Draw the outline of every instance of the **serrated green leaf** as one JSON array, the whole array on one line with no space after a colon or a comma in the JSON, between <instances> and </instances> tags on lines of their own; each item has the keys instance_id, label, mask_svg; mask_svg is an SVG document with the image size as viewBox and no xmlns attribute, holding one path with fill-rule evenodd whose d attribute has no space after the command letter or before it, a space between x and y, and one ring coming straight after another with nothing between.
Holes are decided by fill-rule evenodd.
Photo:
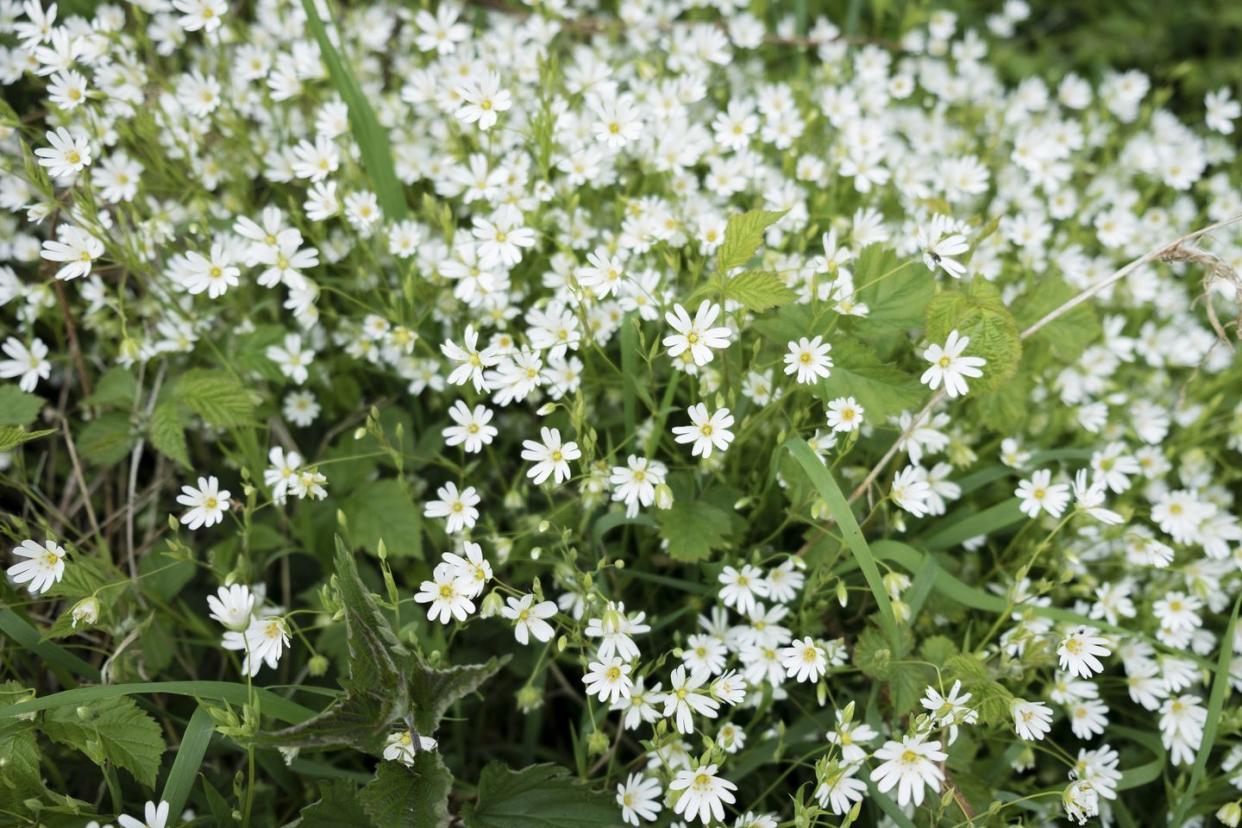
<instances>
[{"instance_id":1,"label":"serrated green leaf","mask_svg":"<svg viewBox=\"0 0 1242 828\"><path fill-rule=\"evenodd\" d=\"M971 403L983 424L992 430L1006 435L1016 433L1027 416L1030 391L1029 379L1022 374L1018 374L993 391L973 397Z\"/></svg>"},{"instance_id":2,"label":"serrated green leaf","mask_svg":"<svg viewBox=\"0 0 1242 828\"><path fill-rule=\"evenodd\" d=\"M655 514L661 528L661 534L668 542L668 554L677 561L694 562L707 559L713 550L722 548L727 545L727 534L729 527L729 515L718 507L701 500L688 500L676 499L669 510L658 510Z\"/></svg>"},{"instance_id":3,"label":"serrated green leaf","mask_svg":"<svg viewBox=\"0 0 1242 828\"><path fill-rule=\"evenodd\" d=\"M418 509L396 479L389 478L365 483L355 488L342 505L352 541L374 553L378 552L379 540L383 539L389 554L396 556L411 556L417 553L422 524Z\"/></svg>"},{"instance_id":4,"label":"serrated green leaf","mask_svg":"<svg viewBox=\"0 0 1242 828\"><path fill-rule=\"evenodd\" d=\"M174 391L174 397L210 425L221 427L230 427L244 425L250 421L254 412L254 403L250 393L237 379L227 372L212 370L195 370L186 373L177 381Z\"/></svg>"},{"instance_id":5,"label":"serrated green leaf","mask_svg":"<svg viewBox=\"0 0 1242 828\"><path fill-rule=\"evenodd\" d=\"M148 436L152 446L158 451L174 461L183 468L191 468L185 432L185 424L178 405L174 400L166 400L155 407L149 426Z\"/></svg>"},{"instance_id":6,"label":"serrated green leaf","mask_svg":"<svg viewBox=\"0 0 1242 828\"><path fill-rule=\"evenodd\" d=\"M486 767L479 782L477 803L463 810L462 821L465 828L619 828L624 824L613 796L608 793L595 792L572 779L565 768L550 764L534 765L515 771L496 762Z\"/></svg>"},{"instance_id":7,"label":"serrated green leaf","mask_svg":"<svg viewBox=\"0 0 1242 828\"><path fill-rule=\"evenodd\" d=\"M1092 304L1085 301L1046 325L1033 334L1029 341L1047 349L1057 360L1067 363L1077 360L1087 347L1102 336L1102 329ZM1058 277L1048 276L1039 280L1029 293L1019 298L1014 305L1014 316L1020 327L1025 329L1073 298L1078 292Z\"/></svg>"},{"instance_id":8,"label":"serrated green leaf","mask_svg":"<svg viewBox=\"0 0 1242 828\"><path fill-rule=\"evenodd\" d=\"M103 415L86 425L76 439L76 446L79 454L85 462L99 466L106 466L114 464L124 459L135 444L136 440L127 413L112 412Z\"/></svg>"},{"instance_id":9,"label":"serrated green leaf","mask_svg":"<svg viewBox=\"0 0 1242 828\"><path fill-rule=\"evenodd\" d=\"M864 410L864 419L871 423L882 423L889 417L920 406L926 395L926 390L916 378L894 365L881 363L870 350L849 339L836 339L831 353L834 363L829 376L814 386L814 392L826 402L839 397L854 397Z\"/></svg>"},{"instance_id":10,"label":"serrated green leaf","mask_svg":"<svg viewBox=\"0 0 1242 828\"><path fill-rule=\"evenodd\" d=\"M92 394L83 401L90 405L110 406L127 410L132 407L137 391L137 383L130 371L122 366L114 366L104 373L96 383Z\"/></svg>"},{"instance_id":11,"label":"serrated green leaf","mask_svg":"<svg viewBox=\"0 0 1242 828\"><path fill-rule=\"evenodd\" d=\"M21 391L16 385L10 384L0 385L0 426L25 426L34 422L46 401L39 396Z\"/></svg>"},{"instance_id":12,"label":"serrated green leaf","mask_svg":"<svg viewBox=\"0 0 1242 828\"><path fill-rule=\"evenodd\" d=\"M359 797L359 790L354 783L343 780L333 780L320 786L320 799L302 809L297 820L290 824L287 828L375 828L365 809Z\"/></svg>"},{"instance_id":13,"label":"serrated green leaf","mask_svg":"<svg viewBox=\"0 0 1242 828\"><path fill-rule=\"evenodd\" d=\"M762 242L766 229L780 219L786 211L754 210L730 216L727 223L724 239L717 254L716 272L723 273L733 268L745 265L755 254Z\"/></svg>"},{"instance_id":14,"label":"serrated green leaf","mask_svg":"<svg viewBox=\"0 0 1242 828\"><path fill-rule=\"evenodd\" d=\"M510 660L508 655L500 658L493 658L482 664L460 665L449 667L431 667L416 656L410 661L408 677L409 697L416 729L423 735L431 735L435 733L444 714L453 703L475 691L493 676Z\"/></svg>"},{"instance_id":15,"label":"serrated green leaf","mask_svg":"<svg viewBox=\"0 0 1242 828\"><path fill-rule=\"evenodd\" d=\"M953 329L971 339L964 354L982 357L988 361L982 369L983 376L970 382L971 392L980 393L994 390L1015 374L1022 352L1022 345L1017 324L993 285L982 279L976 279L967 285L965 289L944 291L936 295L928 305L926 312L926 337L930 342L943 343Z\"/></svg>"},{"instance_id":16,"label":"serrated green leaf","mask_svg":"<svg viewBox=\"0 0 1242 828\"><path fill-rule=\"evenodd\" d=\"M411 768L397 762L383 761L377 769L374 780L365 786L359 794L361 805L370 821L377 828L408 828L414 826L429 828L445 828L452 822L447 803L454 778L444 764L438 752L417 753Z\"/></svg>"},{"instance_id":17,"label":"serrated green leaf","mask_svg":"<svg viewBox=\"0 0 1242 828\"><path fill-rule=\"evenodd\" d=\"M12 808L26 798L35 795L44 788L39 767L40 755L33 725L28 722L9 722L0 727L0 765L4 770L3 780L0 784L0 807Z\"/></svg>"},{"instance_id":18,"label":"serrated green leaf","mask_svg":"<svg viewBox=\"0 0 1242 828\"><path fill-rule=\"evenodd\" d=\"M726 298L740 303L750 311L761 312L794 301L796 295L794 291L785 285L775 273L768 271L746 271L726 281L724 285L724 294Z\"/></svg>"},{"instance_id":19,"label":"serrated green leaf","mask_svg":"<svg viewBox=\"0 0 1242 828\"><path fill-rule=\"evenodd\" d=\"M893 250L877 245L870 245L862 252L854 266L855 300L867 304L867 316L854 320L860 331L869 334L902 330L922 324L925 309L935 293L935 283L931 275L916 263L902 262Z\"/></svg>"},{"instance_id":20,"label":"serrated green leaf","mask_svg":"<svg viewBox=\"0 0 1242 828\"><path fill-rule=\"evenodd\" d=\"M49 429L30 431L18 426L0 426L0 452L8 452L27 442L38 439L56 433L56 429Z\"/></svg>"},{"instance_id":21,"label":"serrated green leaf","mask_svg":"<svg viewBox=\"0 0 1242 828\"><path fill-rule=\"evenodd\" d=\"M166 745L159 724L131 698L123 696L76 707L65 706L51 709L44 718L41 728L50 739L84 752L98 766L110 762L128 771L141 783L149 789L154 787Z\"/></svg>"}]
</instances>

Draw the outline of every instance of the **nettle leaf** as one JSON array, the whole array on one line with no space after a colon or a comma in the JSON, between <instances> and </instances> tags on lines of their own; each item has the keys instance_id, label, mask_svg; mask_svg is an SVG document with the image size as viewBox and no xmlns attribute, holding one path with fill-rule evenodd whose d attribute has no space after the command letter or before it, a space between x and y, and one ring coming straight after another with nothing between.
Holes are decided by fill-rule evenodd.
<instances>
[{"instance_id":1,"label":"nettle leaf","mask_svg":"<svg viewBox=\"0 0 1242 828\"><path fill-rule=\"evenodd\" d=\"M8 452L27 442L38 439L56 433L56 429L48 429L32 431L28 431L18 426L0 426L0 452Z\"/></svg>"},{"instance_id":2,"label":"nettle leaf","mask_svg":"<svg viewBox=\"0 0 1242 828\"><path fill-rule=\"evenodd\" d=\"M0 807L11 808L27 798L38 794L43 788L40 766L40 757L34 725L27 721L11 720L0 727L0 766L5 770L0 784ZM23 696L10 700L14 703L26 698Z\"/></svg>"},{"instance_id":3,"label":"nettle leaf","mask_svg":"<svg viewBox=\"0 0 1242 828\"><path fill-rule=\"evenodd\" d=\"M853 271L856 301L867 304L868 315L855 321L860 331L872 334L917 327L922 323L925 309L935 294L935 281L920 262L902 261L891 249L878 245L871 245L864 249L855 263Z\"/></svg>"},{"instance_id":4,"label":"nettle leaf","mask_svg":"<svg viewBox=\"0 0 1242 828\"><path fill-rule=\"evenodd\" d=\"M297 820L290 824L287 828L373 828L373 824L363 807L357 786L351 782L335 779L320 786L320 799L302 809Z\"/></svg>"},{"instance_id":5,"label":"nettle leaf","mask_svg":"<svg viewBox=\"0 0 1242 828\"><path fill-rule=\"evenodd\" d=\"M422 735L432 735L436 730L446 710L458 700L474 692L485 682L494 676L510 659L508 655L498 658L493 658L483 664L461 665L441 668L427 665L418 657L411 658L408 679L409 693L415 727Z\"/></svg>"},{"instance_id":6,"label":"nettle leaf","mask_svg":"<svg viewBox=\"0 0 1242 828\"><path fill-rule=\"evenodd\" d=\"M1045 326L1033 334L1030 341L1048 350L1057 360L1068 363L1077 360L1086 348L1102 336L1102 327L1090 302L1084 302ZM1057 276L1041 278L1031 291L1018 299L1014 306L1014 315L1021 328L1025 329L1074 297L1079 293Z\"/></svg>"},{"instance_id":7,"label":"nettle leaf","mask_svg":"<svg viewBox=\"0 0 1242 828\"><path fill-rule=\"evenodd\" d=\"M185 373L177 382L174 391L174 397L210 425L220 427L232 427L246 424L252 420L255 406L250 391L237 379L226 371L210 370L194 370Z\"/></svg>"},{"instance_id":8,"label":"nettle leaf","mask_svg":"<svg viewBox=\"0 0 1242 828\"><path fill-rule=\"evenodd\" d=\"M351 540L376 554L381 537L389 553L396 556L414 556L420 548L418 540L422 527L419 511L396 479L390 478L365 483L354 489L342 506L347 519Z\"/></svg>"},{"instance_id":9,"label":"nettle leaf","mask_svg":"<svg viewBox=\"0 0 1242 828\"><path fill-rule=\"evenodd\" d=\"M766 229L780 219L786 211L753 210L743 213L730 216L727 223L724 240L717 254L716 272L721 273L746 264L755 254L762 242Z\"/></svg>"},{"instance_id":10,"label":"nettle leaf","mask_svg":"<svg viewBox=\"0 0 1242 828\"><path fill-rule=\"evenodd\" d=\"M185 432L186 424L177 403L172 400L166 400L156 406L148 427L148 438L155 449L184 468L191 468Z\"/></svg>"},{"instance_id":11,"label":"nettle leaf","mask_svg":"<svg viewBox=\"0 0 1242 828\"><path fill-rule=\"evenodd\" d=\"M963 690L972 693L972 704L979 713L981 721L985 724L998 724L1007 722L1010 716L1009 712L1013 697L1009 690L993 678L986 664L975 655L967 653L960 653L945 660L942 665L942 673L945 680L961 680Z\"/></svg>"},{"instance_id":12,"label":"nettle leaf","mask_svg":"<svg viewBox=\"0 0 1242 828\"><path fill-rule=\"evenodd\" d=\"M616 828L624 825L613 795L591 790L571 778L567 770L557 765L541 764L514 771L497 762L485 767L479 782L477 802L463 808L462 823L467 828Z\"/></svg>"},{"instance_id":13,"label":"nettle leaf","mask_svg":"<svg viewBox=\"0 0 1242 828\"><path fill-rule=\"evenodd\" d=\"M97 405L128 409L132 407L138 390L137 381L129 370L121 366L115 366L106 372L96 382L93 393L83 401L90 405Z\"/></svg>"},{"instance_id":14,"label":"nettle leaf","mask_svg":"<svg viewBox=\"0 0 1242 828\"><path fill-rule=\"evenodd\" d=\"M926 395L926 390L914 376L891 364L881 363L868 348L848 339L833 340L832 356L834 363L829 376L814 386L814 392L826 401L841 397L853 396L864 409L864 417L867 422L880 423L890 416L919 407Z\"/></svg>"},{"instance_id":15,"label":"nettle leaf","mask_svg":"<svg viewBox=\"0 0 1242 828\"><path fill-rule=\"evenodd\" d=\"M46 401L39 396L21 391L16 385L10 384L0 385L0 426L25 426L34 422Z\"/></svg>"},{"instance_id":16,"label":"nettle leaf","mask_svg":"<svg viewBox=\"0 0 1242 828\"><path fill-rule=\"evenodd\" d=\"M454 778L444 764L438 752L420 752L415 756L412 768L397 762L382 762L377 769L375 778L363 788L360 794L361 805L370 821L376 828L408 828L413 825L422 828L445 828L452 822L447 803Z\"/></svg>"},{"instance_id":17,"label":"nettle leaf","mask_svg":"<svg viewBox=\"0 0 1242 828\"><path fill-rule=\"evenodd\" d=\"M103 415L86 425L76 439L76 447L83 460L94 465L103 466L113 465L126 457L137 441L127 413L112 412Z\"/></svg>"},{"instance_id":18,"label":"nettle leaf","mask_svg":"<svg viewBox=\"0 0 1242 828\"><path fill-rule=\"evenodd\" d=\"M121 696L81 706L66 705L50 709L45 715L41 728L50 739L81 751L98 765L110 762L128 771L147 788L154 787L166 745L159 725L151 716L139 708L136 702L128 696Z\"/></svg>"},{"instance_id":19,"label":"nettle leaf","mask_svg":"<svg viewBox=\"0 0 1242 828\"><path fill-rule=\"evenodd\" d=\"M668 542L668 554L675 560L689 562L706 560L714 549L719 549L727 546L727 534L730 528L730 515L716 506L702 500L685 500L678 498L669 510L656 510L656 516L661 528L661 534Z\"/></svg>"},{"instance_id":20,"label":"nettle leaf","mask_svg":"<svg viewBox=\"0 0 1242 828\"><path fill-rule=\"evenodd\" d=\"M348 650L349 678L340 682L346 691L317 715L302 723L260 736L260 744L288 747L322 747L345 745L370 753L379 752L387 734L409 713L409 693L405 675L398 666L412 657L409 651L397 638L388 620L381 612L361 580L353 556L338 537L335 581L342 601Z\"/></svg>"},{"instance_id":21,"label":"nettle leaf","mask_svg":"<svg viewBox=\"0 0 1242 828\"><path fill-rule=\"evenodd\" d=\"M996 288L984 279L976 279L961 290L949 290L937 294L928 305L926 311L926 336L929 341L943 343L953 329L971 338L965 354L985 358L988 363L982 368L983 376L970 382L971 392L980 393L994 390L1015 374L1022 352L1022 345L1018 326L1013 316L1005 306Z\"/></svg>"},{"instance_id":22,"label":"nettle leaf","mask_svg":"<svg viewBox=\"0 0 1242 828\"><path fill-rule=\"evenodd\" d=\"M761 312L794 301L796 293L783 283L777 274L769 271L746 271L726 281L724 285L724 294L726 298L740 303L750 311Z\"/></svg>"},{"instance_id":23,"label":"nettle leaf","mask_svg":"<svg viewBox=\"0 0 1242 828\"><path fill-rule=\"evenodd\" d=\"M979 395L970 401L983 424L994 431L1010 435L1027 418L1030 389L1029 379L1023 374L1017 374L994 391Z\"/></svg>"}]
</instances>

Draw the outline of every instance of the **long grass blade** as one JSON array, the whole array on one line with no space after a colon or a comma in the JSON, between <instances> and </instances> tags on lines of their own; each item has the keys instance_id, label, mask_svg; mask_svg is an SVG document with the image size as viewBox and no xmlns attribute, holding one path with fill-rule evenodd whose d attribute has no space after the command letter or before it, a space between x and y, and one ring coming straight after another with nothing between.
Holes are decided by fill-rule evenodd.
<instances>
[{"instance_id":1,"label":"long grass blade","mask_svg":"<svg viewBox=\"0 0 1242 828\"><path fill-rule=\"evenodd\" d=\"M169 803L169 809L171 814L181 814L195 781L214 729L214 723L207 709L200 705L193 714L183 735L181 743L164 786L162 799Z\"/></svg>"},{"instance_id":2,"label":"long grass blade","mask_svg":"<svg viewBox=\"0 0 1242 828\"><path fill-rule=\"evenodd\" d=\"M0 720L11 718L67 705L78 704L136 694L159 694L180 695L226 702L239 706L246 704L252 691L257 698L263 713L283 721L296 724L311 718L317 712L263 688L250 688L243 684L217 681L169 681L98 686L73 689L0 708Z\"/></svg>"}]
</instances>

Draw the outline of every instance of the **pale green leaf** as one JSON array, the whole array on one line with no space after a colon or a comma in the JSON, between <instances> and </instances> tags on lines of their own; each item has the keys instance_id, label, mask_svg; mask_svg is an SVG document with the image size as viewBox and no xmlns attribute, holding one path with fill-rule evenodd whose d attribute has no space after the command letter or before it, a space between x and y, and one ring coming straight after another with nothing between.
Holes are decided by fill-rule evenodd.
<instances>
[{"instance_id":1,"label":"pale green leaf","mask_svg":"<svg viewBox=\"0 0 1242 828\"><path fill-rule=\"evenodd\" d=\"M166 400L156 406L149 424L148 436L152 446L158 451L173 460L184 468L190 468L190 464L185 433L185 425L178 404L172 400Z\"/></svg>"},{"instance_id":2,"label":"pale green leaf","mask_svg":"<svg viewBox=\"0 0 1242 828\"><path fill-rule=\"evenodd\" d=\"M765 230L784 215L785 211L752 210L745 213L732 215L728 220L724 239L717 254L716 271L723 273L733 268L745 265L754 255L762 243Z\"/></svg>"},{"instance_id":3,"label":"pale green leaf","mask_svg":"<svg viewBox=\"0 0 1242 828\"><path fill-rule=\"evenodd\" d=\"M254 403L250 391L228 372L213 370L195 370L186 373L177 381L174 391L174 397L210 425L220 427L231 427L247 424L254 414Z\"/></svg>"},{"instance_id":4,"label":"pale green leaf","mask_svg":"<svg viewBox=\"0 0 1242 828\"><path fill-rule=\"evenodd\" d=\"M724 287L725 298L741 303L750 311L761 312L791 302L797 297L794 291L785 285L776 274L768 271L746 271L726 281Z\"/></svg>"},{"instance_id":5,"label":"pale green leaf","mask_svg":"<svg viewBox=\"0 0 1242 828\"><path fill-rule=\"evenodd\" d=\"M8 452L27 442L41 438L55 433L56 429L48 429L32 431L28 431L18 426L0 426L0 452Z\"/></svg>"},{"instance_id":6,"label":"pale green leaf","mask_svg":"<svg viewBox=\"0 0 1242 828\"><path fill-rule=\"evenodd\" d=\"M982 377L969 382L971 392L980 393L994 390L1015 373L1022 353L1022 346L1017 323L1002 301L995 287L985 280L977 279L967 285L965 289L944 291L935 296L926 308L926 337L931 342L944 343L952 329L971 339L964 355L981 357L987 360Z\"/></svg>"},{"instance_id":7,"label":"pale green leaf","mask_svg":"<svg viewBox=\"0 0 1242 828\"><path fill-rule=\"evenodd\" d=\"M148 789L154 787L165 747L161 729L156 721L139 707L131 697L123 696L83 705L57 707L49 711L43 720L42 729L49 738L82 751L98 766L110 762L128 771Z\"/></svg>"},{"instance_id":8,"label":"pale green leaf","mask_svg":"<svg viewBox=\"0 0 1242 828\"><path fill-rule=\"evenodd\" d=\"M0 388L0 426L25 426L34 422L46 401L41 397L21 391L15 384L2 384Z\"/></svg>"}]
</instances>

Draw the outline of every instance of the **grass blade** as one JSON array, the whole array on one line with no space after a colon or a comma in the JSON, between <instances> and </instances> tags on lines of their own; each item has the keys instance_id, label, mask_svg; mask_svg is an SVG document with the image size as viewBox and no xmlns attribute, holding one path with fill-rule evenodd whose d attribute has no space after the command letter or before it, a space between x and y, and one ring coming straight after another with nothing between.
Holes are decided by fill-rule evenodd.
<instances>
[{"instance_id":1,"label":"grass blade","mask_svg":"<svg viewBox=\"0 0 1242 828\"><path fill-rule=\"evenodd\" d=\"M56 644L42 638L38 631L11 609L2 609L0 613L0 631L50 665L61 668L71 673L93 680L98 680L100 676L99 669Z\"/></svg>"},{"instance_id":2,"label":"grass blade","mask_svg":"<svg viewBox=\"0 0 1242 828\"><path fill-rule=\"evenodd\" d=\"M1221 641L1215 676L1210 693L1205 727L1187 788L1179 800L1169 824L1181 825L1193 806L1197 789L1203 777L1208 759L1215 741L1224 702L1230 688L1230 668L1234 647L1234 633L1242 603L1242 595L1234 603L1232 614Z\"/></svg>"},{"instance_id":3,"label":"grass blade","mask_svg":"<svg viewBox=\"0 0 1242 828\"><path fill-rule=\"evenodd\" d=\"M213 720L205 707L200 705L196 709L187 726L163 790L162 799L169 803L170 814L181 815L195 781L214 729Z\"/></svg>"},{"instance_id":4,"label":"grass blade","mask_svg":"<svg viewBox=\"0 0 1242 828\"><path fill-rule=\"evenodd\" d=\"M215 681L169 681L98 686L73 689L0 708L0 720L72 704L82 704L105 699L137 694L158 694L181 695L226 702L236 705L245 705L252 691L257 697L263 713L283 721L296 724L311 718L317 712L263 688L251 688L239 683Z\"/></svg>"},{"instance_id":5,"label":"grass blade","mask_svg":"<svg viewBox=\"0 0 1242 828\"><path fill-rule=\"evenodd\" d=\"M784 446L799 464L818 493L824 500L846 543L858 564L878 606L881 626L889 640L896 646L900 640L898 626L889 597L874 557L843 493L828 469L802 438L794 436L788 439Z\"/></svg>"},{"instance_id":6,"label":"grass blade","mask_svg":"<svg viewBox=\"0 0 1242 828\"><path fill-rule=\"evenodd\" d=\"M303 0L308 26L315 38L333 84L348 108L351 131L360 148L362 161L385 217L394 221L404 220L408 214L408 206L395 172L391 149L386 132L380 124L360 86L329 38L323 22L319 17L313 0Z\"/></svg>"}]
</instances>

